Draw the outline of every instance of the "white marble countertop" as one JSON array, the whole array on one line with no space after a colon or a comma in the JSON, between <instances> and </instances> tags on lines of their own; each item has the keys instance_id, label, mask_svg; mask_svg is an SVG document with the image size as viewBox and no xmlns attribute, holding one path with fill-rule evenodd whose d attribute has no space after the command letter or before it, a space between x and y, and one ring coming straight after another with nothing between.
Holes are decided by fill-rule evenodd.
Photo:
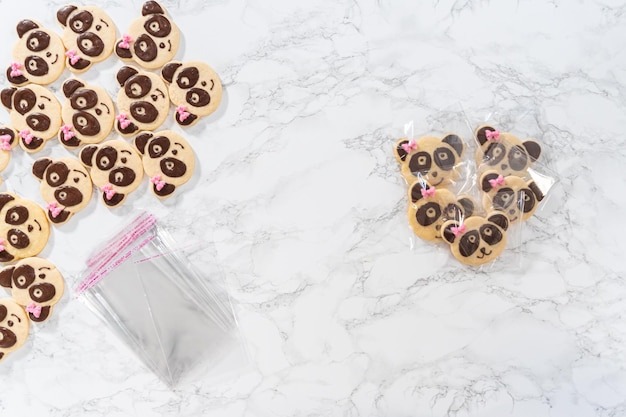
<instances>
[{"instance_id":1,"label":"white marble countertop","mask_svg":"<svg viewBox=\"0 0 626 417\"><path fill-rule=\"evenodd\" d=\"M118 224L144 208L158 215L180 240L213 242L232 297L248 359L232 372L206 372L170 391L68 291L49 322L35 327L27 344L0 365L0 416L455 416L614 417L626 415L626 293L622 215L626 201L626 176L618 170L626 164L626 51L626 14L622 2L468 1L191 1L163 1L184 34L178 60L203 60L215 68L226 85L221 110L185 132L196 152L198 165L194 178L175 198L159 203L144 186L118 210L108 210L95 200L69 224L55 228L43 255L57 264L73 287L89 253ZM527 223L516 251L522 263L475 270L460 266L444 249L412 239L406 220L406 189L391 148L410 120L419 134L447 129L460 123L445 117L452 110L463 109L471 124L494 119L532 135L544 145L545 161L560 179L542 209ZM17 20L30 17L61 32L53 14L64 1L2 2L0 62L9 63ZM16 191L41 203L37 181L29 172L34 157L17 150L1 189ZM123 32L143 3L110 0L99 2ZM83 76L117 94L113 75L122 64L112 57ZM68 154L56 142L44 154ZM9 120L3 109L0 122Z\"/></svg>"}]
</instances>

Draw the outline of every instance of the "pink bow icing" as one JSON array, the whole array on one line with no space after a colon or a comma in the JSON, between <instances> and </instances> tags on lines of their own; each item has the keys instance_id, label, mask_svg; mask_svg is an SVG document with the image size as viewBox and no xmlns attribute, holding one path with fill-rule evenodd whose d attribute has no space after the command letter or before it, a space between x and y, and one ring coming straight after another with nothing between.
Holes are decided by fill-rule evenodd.
<instances>
[{"instance_id":1,"label":"pink bow icing","mask_svg":"<svg viewBox=\"0 0 626 417\"><path fill-rule=\"evenodd\" d=\"M128 120L126 115L122 113L117 116L116 117L116 121L117 119L120 124L120 126L123 130L124 129L129 126L131 122Z\"/></svg>"},{"instance_id":2,"label":"pink bow icing","mask_svg":"<svg viewBox=\"0 0 626 417\"><path fill-rule=\"evenodd\" d=\"M4 238L0 238L0 252L5 251L6 249L5 245L6 241Z\"/></svg>"},{"instance_id":3,"label":"pink bow icing","mask_svg":"<svg viewBox=\"0 0 626 417\"><path fill-rule=\"evenodd\" d=\"M19 132L19 136L23 139L26 144L29 145L32 141L34 138L33 134L27 129L25 129Z\"/></svg>"},{"instance_id":4,"label":"pink bow icing","mask_svg":"<svg viewBox=\"0 0 626 417\"><path fill-rule=\"evenodd\" d=\"M73 126L71 125L64 125L61 128L62 133L63 131L63 140L66 141L67 141L75 136L76 135L72 132Z\"/></svg>"},{"instance_id":5,"label":"pink bow icing","mask_svg":"<svg viewBox=\"0 0 626 417\"><path fill-rule=\"evenodd\" d=\"M157 191L161 191L165 185L165 181L162 180L160 175L155 175L157 176L153 176L150 180L151 183L154 184Z\"/></svg>"},{"instance_id":6,"label":"pink bow icing","mask_svg":"<svg viewBox=\"0 0 626 417\"><path fill-rule=\"evenodd\" d=\"M405 143L401 145L402 149L407 153L409 153L413 150L417 150L417 143L412 139L407 143Z\"/></svg>"},{"instance_id":7,"label":"pink bow icing","mask_svg":"<svg viewBox=\"0 0 626 417\"><path fill-rule=\"evenodd\" d=\"M435 187L429 187L431 188L427 189L422 188L420 191L423 198L433 197L435 193Z\"/></svg>"},{"instance_id":8,"label":"pink bow icing","mask_svg":"<svg viewBox=\"0 0 626 417\"><path fill-rule=\"evenodd\" d=\"M57 202L50 202L46 207L46 208L50 213L53 218L56 218L62 212L62 208L59 206Z\"/></svg>"},{"instance_id":9,"label":"pink bow icing","mask_svg":"<svg viewBox=\"0 0 626 417\"><path fill-rule=\"evenodd\" d=\"M22 75L23 74L21 70L22 66L20 63L16 62L12 62L11 65L11 69L10 76L13 77L18 77Z\"/></svg>"},{"instance_id":10,"label":"pink bow icing","mask_svg":"<svg viewBox=\"0 0 626 417\"><path fill-rule=\"evenodd\" d=\"M76 50L72 49L70 50L68 50L65 54L65 56L69 58L70 63L73 65L77 63L81 58L78 55Z\"/></svg>"},{"instance_id":11,"label":"pink bow icing","mask_svg":"<svg viewBox=\"0 0 626 417\"><path fill-rule=\"evenodd\" d=\"M498 141L500 136L500 132L497 130L492 131L490 130L485 130L485 135L488 141Z\"/></svg>"},{"instance_id":12,"label":"pink bow icing","mask_svg":"<svg viewBox=\"0 0 626 417\"><path fill-rule=\"evenodd\" d=\"M37 305L33 302L31 302L26 308L26 312L31 313L32 313L35 318L39 318L41 314L42 307L38 305Z\"/></svg>"},{"instance_id":13,"label":"pink bow icing","mask_svg":"<svg viewBox=\"0 0 626 417\"><path fill-rule=\"evenodd\" d=\"M176 112L178 113L180 122L184 122L190 115L190 114L191 113L187 112L187 107L183 105L181 105L176 107Z\"/></svg>"},{"instance_id":14,"label":"pink bow icing","mask_svg":"<svg viewBox=\"0 0 626 417\"><path fill-rule=\"evenodd\" d=\"M494 179L490 179L489 182L492 188L496 189L499 187L504 185L505 183L504 177L502 175L498 175L498 177Z\"/></svg>"},{"instance_id":15,"label":"pink bow icing","mask_svg":"<svg viewBox=\"0 0 626 417\"><path fill-rule=\"evenodd\" d=\"M464 224L459 225L461 226L456 227L454 226L450 229L452 233L453 233L455 237L466 232L466 228Z\"/></svg>"},{"instance_id":16,"label":"pink bow icing","mask_svg":"<svg viewBox=\"0 0 626 417\"><path fill-rule=\"evenodd\" d=\"M110 200L114 197L116 193L113 189L113 186L110 184L105 184L105 185L101 187L101 191L105 194L105 198L108 200Z\"/></svg>"},{"instance_id":17,"label":"pink bow icing","mask_svg":"<svg viewBox=\"0 0 626 417\"><path fill-rule=\"evenodd\" d=\"M118 45L120 48L125 49L130 49L130 41L131 43L133 39L127 34L122 35L122 39Z\"/></svg>"},{"instance_id":18,"label":"pink bow icing","mask_svg":"<svg viewBox=\"0 0 626 417\"><path fill-rule=\"evenodd\" d=\"M11 136L7 134L3 135L0 135L0 150L9 151L11 150Z\"/></svg>"}]
</instances>

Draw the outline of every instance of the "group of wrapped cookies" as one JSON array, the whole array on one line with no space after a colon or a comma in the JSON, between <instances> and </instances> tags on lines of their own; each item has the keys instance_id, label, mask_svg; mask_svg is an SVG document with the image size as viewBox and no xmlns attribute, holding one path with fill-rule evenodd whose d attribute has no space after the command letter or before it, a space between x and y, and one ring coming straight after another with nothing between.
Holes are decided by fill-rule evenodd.
<instances>
[{"instance_id":1,"label":"group of wrapped cookies","mask_svg":"<svg viewBox=\"0 0 626 417\"><path fill-rule=\"evenodd\" d=\"M46 246L50 233L50 224L61 225L87 206L96 187L105 206L112 208L121 205L128 195L139 187L145 175L149 178L149 187L158 198L167 198L191 178L194 170L194 153L188 141L181 135L171 130L156 131L167 118L171 107L175 108L174 119L182 128L194 125L202 117L213 113L221 103L222 86L217 73L208 65L200 61L181 62L173 60L180 42L180 31L158 2L148 1L143 4L140 16L132 22L127 32L119 38L113 20L99 7L67 5L57 10L56 17L63 30L62 37L34 20L22 20L17 25L18 40L13 50L13 60L6 72L7 81L13 86L1 90L1 102L10 114L10 125L0 126L0 172L8 166L12 150L19 144L24 151L33 154L43 150L54 137L69 151L66 158L41 157L33 161L32 172L41 183L40 190L46 208L13 193L0 193L0 262L10 264L0 271L0 284L10 291L12 298L0 299L0 361L23 345L29 333L30 322L45 321L64 292L64 280L58 269L48 260L36 257ZM135 63L142 68L125 65L115 74L120 87L116 106L103 87L72 77L62 82L63 105L46 85L57 81L66 68L74 74L85 72L97 63L105 60L114 53L123 61Z\"/></svg>"},{"instance_id":2,"label":"group of wrapped cookies","mask_svg":"<svg viewBox=\"0 0 626 417\"><path fill-rule=\"evenodd\" d=\"M492 126L480 126L474 133L478 147L475 158L477 187L481 195L481 209L470 195L457 195L450 190L460 179L466 145L459 135L450 134L443 137L425 136L416 140L402 139L397 142L394 149L396 160L400 163L402 175L409 185L408 196L410 201L408 210L409 224L416 235L425 240L449 245L453 256L464 264L478 266L492 261L501 255L506 246L506 235L510 225L527 220L531 217L544 197L542 192L529 175L528 169L541 155L541 146L533 139L522 140L510 133L501 132Z\"/></svg>"}]
</instances>

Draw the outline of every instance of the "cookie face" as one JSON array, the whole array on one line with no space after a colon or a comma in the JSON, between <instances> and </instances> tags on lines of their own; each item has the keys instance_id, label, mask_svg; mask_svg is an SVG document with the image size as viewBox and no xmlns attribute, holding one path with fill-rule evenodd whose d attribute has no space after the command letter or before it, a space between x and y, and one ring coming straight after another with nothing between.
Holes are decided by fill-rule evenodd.
<instances>
[{"instance_id":1,"label":"cookie face","mask_svg":"<svg viewBox=\"0 0 626 417\"><path fill-rule=\"evenodd\" d=\"M167 88L164 82L156 75L150 72L140 71L132 67L124 66L117 72L117 79L121 87L117 97L117 103L119 111L115 125L118 132L127 137L142 130L153 130L159 127L166 119L170 105Z\"/></svg>"},{"instance_id":2,"label":"cookie face","mask_svg":"<svg viewBox=\"0 0 626 417\"><path fill-rule=\"evenodd\" d=\"M45 212L34 202L20 197L11 193L0 193L0 262L10 262L37 255L43 250L47 243L50 233L50 227Z\"/></svg>"},{"instance_id":3,"label":"cookie face","mask_svg":"<svg viewBox=\"0 0 626 417\"><path fill-rule=\"evenodd\" d=\"M17 302L11 299L0 299L0 362L5 359L8 354L17 350L24 344L28 336L30 325L29 319L24 310Z\"/></svg>"},{"instance_id":4,"label":"cookie face","mask_svg":"<svg viewBox=\"0 0 626 417\"><path fill-rule=\"evenodd\" d=\"M63 83L63 93L67 99L62 106L62 114L63 124L58 134L60 143L69 148L75 148L84 144L92 144L102 142L112 130L115 119L115 110L112 100L104 89L98 86L88 84L78 79L69 79Z\"/></svg>"},{"instance_id":5,"label":"cookie face","mask_svg":"<svg viewBox=\"0 0 626 417\"><path fill-rule=\"evenodd\" d=\"M143 167L150 180L151 188L154 194L161 199L171 196L175 190L190 179L193 173L195 165L194 154L190 144L180 135L172 131L162 131L160 132L144 132L138 135L134 141L135 147L142 156Z\"/></svg>"},{"instance_id":6,"label":"cookie face","mask_svg":"<svg viewBox=\"0 0 626 417\"><path fill-rule=\"evenodd\" d=\"M463 155L465 148L464 143L460 137L452 133L441 138L430 136L421 137L416 141L402 139L397 142L395 148L395 156L401 165L401 172L408 184L412 184L415 180L420 179L435 187L447 187L459 177L458 165Z\"/></svg>"},{"instance_id":7,"label":"cookie face","mask_svg":"<svg viewBox=\"0 0 626 417\"><path fill-rule=\"evenodd\" d=\"M148 1L143 4L141 17L132 22L127 32L116 42L115 51L117 56L124 61L133 61L145 68L150 69L160 68L173 59L178 49L180 38L180 31L171 19L167 16L163 7L154 1Z\"/></svg>"},{"instance_id":8,"label":"cookie face","mask_svg":"<svg viewBox=\"0 0 626 417\"><path fill-rule=\"evenodd\" d=\"M47 204L46 208L49 221L54 224L63 224L74 214L86 207L90 201L93 190L91 179L86 169L78 160L71 158L52 159L45 157L35 161L32 168L33 174L41 181L40 190L42 197Z\"/></svg>"},{"instance_id":9,"label":"cookie face","mask_svg":"<svg viewBox=\"0 0 626 417\"><path fill-rule=\"evenodd\" d=\"M93 64L104 60L112 54L116 39L116 28L112 20L102 9L92 6L84 6L66 5L57 11L57 20L64 28L62 40L67 52L65 52L66 64L69 70L75 73L80 73L89 69Z\"/></svg>"},{"instance_id":10,"label":"cookie face","mask_svg":"<svg viewBox=\"0 0 626 417\"><path fill-rule=\"evenodd\" d=\"M11 123L20 136L20 146L29 153L40 151L48 140L56 135L61 125L61 105L53 93L46 88L32 83L26 87L18 88L4 88L0 94L3 106L10 112Z\"/></svg>"},{"instance_id":11,"label":"cookie face","mask_svg":"<svg viewBox=\"0 0 626 417\"><path fill-rule=\"evenodd\" d=\"M36 257L31 257L22 260L14 265L8 266L0 270L0 285L11 290L11 294L16 303L24 307L29 319L35 322L41 322L49 318L53 307L61 298L64 292L64 278L54 264L45 259Z\"/></svg>"},{"instance_id":12,"label":"cookie face","mask_svg":"<svg viewBox=\"0 0 626 417\"><path fill-rule=\"evenodd\" d=\"M522 177L527 176L527 170L533 162L537 160L541 154L541 146L536 141L529 139L522 141L518 138L510 133L500 132L496 129L490 126L481 126L475 131L475 136L480 148L477 152L476 158L476 162L482 171L487 170L494 170L505 177L512 175Z\"/></svg>"},{"instance_id":13,"label":"cookie face","mask_svg":"<svg viewBox=\"0 0 626 417\"><path fill-rule=\"evenodd\" d=\"M83 148L80 153L80 159L83 165L90 168L90 175L93 182L100 189L102 202L108 207L115 207L123 203L129 193L137 189L143 178L143 168L141 158L132 146L121 140L110 140L97 145L89 145Z\"/></svg>"},{"instance_id":14,"label":"cookie face","mask_svg":"<svg viewBox=\"0 0 626 417\"><path fill-rule=\"evenodd\" d=\"M30 83L45 85L52 83L59 78L65 68L65 49L61 38L54 32L31 20L21 20L16 27L19 38L13 49L13 61L6 71L7 80L15 86L21 86Z\"/></svg>"},{"instance_id":15,"label":"cookie face","mask_svg":"<svg viewBox=\"0 0 626 417\"><path fill-rule=\"evenodd\" d=\"M441 240L441 231L443 223L450 220L456 220L458 223L473 215L474 209L474 202L470 197L464 196L457 198L453 193L448 190L441 188L432 187L427 184L416 180L409 189L409 197L411 200L408 211L409 223L414 232L422 239L430 241Z\"/></svg>"},{"instance_id":16,"label":"cookie face","mask_svg":"<svg viewBox=\"0 0 626 417\"><path fill-rule=\"evenodd\" d=\"M507 217L500 213L495 212L489 214L487 218L476 216L470 217L466 219L461 223L453 220L445 222L442 227L443 231L442 236L447 243L449 243L454 257L461 262L468 265L477 266L493 261L502 253L506 245L506 232L509 223Z\"/></svg>"},{"instance_id":17,"label":"cookie face","mask_svg":"<svg viewBox=\"0 0 626 417\"><path fill-rule=\"evenodd\" d=\"M496 171L487 171L481 175L480 180L481 190L485 193L483 196L483 205L486 211L498 210L507 216L510 223L514 223L527 220L533 215L544 196L538 186L532 180L526 181L518 176L510 176L504 177Z\"/></svg>"},{"instance_id":18,"label":"cookie face","mask_svg":"<svg viewBox=\"0 0 626 417\"><path fill-rule=\"evenodd\" d=\"M11 151L17 146L18 142L18 133L12 128L8 126L0 126L0 172L6 169L10 161L11 157Z\"/></svg>"},{"instance_id":19,"label":"cookie face","mask_svg":"<svg viewBox=\"0 0 626 417\"><path fill-rule=\"evenodd\" d=\"M177 62L169 62L161 71L162 78L168 83L169 96L176 109L174 116L177 123L182 126L190 126L196 123L200 117L213 113L219 106L222 96L222 85L216 72L208 65L202 62L194 61L185 63Z\"/></svg>"}]
</instances>

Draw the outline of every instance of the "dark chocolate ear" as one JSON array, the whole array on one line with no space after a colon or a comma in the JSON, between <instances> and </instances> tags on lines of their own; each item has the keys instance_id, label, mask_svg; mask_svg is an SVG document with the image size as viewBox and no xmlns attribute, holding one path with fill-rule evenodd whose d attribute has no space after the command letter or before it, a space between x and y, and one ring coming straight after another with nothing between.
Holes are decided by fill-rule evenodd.
<instances>
[{"instance_id":1,"label":"dark chocolate ear","mask_svg":"<svg viewBox=\"0 0 626 417\"><path fill-rule=\"evenodd\" d=\"M34 314L29 312L29 318L34 322L42 322L46 320L49 316L51 312L51 306L42 306L40 312L39 317L34 316Z\"/></svg>"},{"instance_id":2,"label":"dark chocolate ear","mask_svg":"<svg viewBox=\"0 0 626 417\"><path fill-rule=\"evenodd\" d=\"M12 99L13 95L17 90L16 88L10 87L11 88L6 88L1 91L0 96L3 105L6 109L11 110L12 108Z\"/></svg>"},{"instance_id":3,"label":"dark chocolate ear","mask_svg":"<svg viewBox=\"0 0 626 417\"><path fill-rule=\"evenodd\" d=\"M449 135L448 135L442 139L442 142L446 143L449 145L457 152L458 156L462 156L464 149L464 145L462 140L459 136L453 134Z\"/></svg>"},{"instance_id":4,"label":"dark chocolate ear","mask_svg":"<svg viewBox=\"0 0 626 417\"><path fill-rule=\"evenodd\" d=\"M152 14L164 14L164 12L161 6L155 1L149 1L145 2L142 8L142 16L146 16Z\"/></svg>"},{"instance_id":5,"label":"dark chocolate ear","mask_svg":"<svg viewBox=\"0 0 626 417\"><path fill-rule=\"evenodd\" d=\"M527 140L523 142L523 145L528 153L531 157L533 161L537 160L539 157L541 153L541 146L536 141L532 140Z\"/></svg>"},{"instance_id":6,"label":"dark chocolate ear","mask_svg":"<svg viewBox=\"0 0 626 417\"><path fill-rule=\"evenodd\" d=\"M124 48L120 47L121 39L119 39L116 44L115 51L116 54L119 58L124 59L132 59L132 53L130 49L131 48Z\"/></svg>"},{"instance_id":7,"label":"dark chocolate ear","mask_svg":"<svg viewBox=\"0 0 626 417\"><path fill-rule=\"evenodd\" d=\"M58 10L56 15L59 23L64 26L67 26L67 20L69 16L73 11L77 9L77 7L73 5L67 5L62 7L62 8Z\"/></svg>"},{"instance_id":8,"label":"dark chocolate ear","mask_svg":"<svg viewBox=\"0 0 626 417\"><path fill-rule=\"evenodd\" d=\"M15 266L8 266L0 270L0 286L7 288L11 288L12 286L12 277Z\"/></svg>"},{"instance_id":9,"label":"dark chocolate ear","mask_svg":"<svg viewBox=\"0 0 626 417\"><path fill-rule=\"evenodd\" d=\"M32 172L39 180L43 180L44 174L46 169L52 162L52 160L44 157L45 158L40 158L35 161L32 168Z\"/></svg>"},{"instance_id":10,"label":"dark chocolate ear","mask_svg":"<svg viewBox=\"0 0 626 417\"><path fill-rule=\"evenodd\" d=\"M487 130L491 131L495 131L496 129L490 126L483 126L476 131L476 138L479 143L481 146L485 144L488 141L486 136L486 132Z\"/></svg>"},{"instance_id":11,"label":"dark chocolate ear","mask_svg":"<svg viewBox=\"0 0 626 417\"><path fill-rule=\"evenodd\" d=\"M149 132L143 132L137 136L134 140L134 145L138 152L143 155L145 152L145 148L148 142L153 136L153 134Z\"/></svg>"},{"instance_id":12,"label":"dark chocolate ear","mask_svg":"<svg viewBox=\"0 0 626 417\"><path fill-rule=\"evenodd\" d=\"M407 154L408 156L408 152L406 152L402 146L409 143L409 139L402 139L396 143L395 149L396 156L399 160L404 161L405 161Z\"/></svg>"},{"instance_id":13,"label":"dark chocolate ear","mask_svg":"<svg viewBox=\"0 0 626 417\"><path fill-rule=\"evenodd\" d=\"M90 167L94 166L93 165L92 161L95 153L98 148L94 145L88 145L83 148L80 152L80 159L83 164L84 165Z\"/></svg>"},{"instance_id":14,"label":"dark chocolate ear","mask_svg":"<svg viewBox=\"0 0 626 417\"><path fill-rule=\"evenodd\" d=\"M13 70L11 66L10 65L7 69L6 74L7 81L13 85L17 86L21 86L27 84L28 82L28 78L27 78L23 75L14 76L10 74L12 74Z\"/></svg>"},{"instance_id":15,"label":"dark chocolate ear","mask_svg":"<svg viewBox=\"0 0 626 417\"><path fill-rule=\"evenodd\" d=\"M528 185L530 189L535 195L537 201L542 201L544 197L544 195L540 189L534 181L531 181Z\"/></svg>"},{"instance_id":16,"label":"dark chocolate ear","mask_svg":"<svg viewBox=\"0 0 626 417\"><path fill-rule=\"evenodd\" d=\"M131 67L127 66L122 66L119 70L116 76L117 80L121 87L123 87L125 83L129 78L138 73L139 72L135 69Z\"/></svg>"},{"instance_id":17,"label":"dark chocolate ear","mask_svg":"<svg viewBox=\"0 0 626 417\"><path fill-rule=\"evenodd\" d=\"M508 219L504 214L496 213L491 215L490 215L487 220L497 225L502 229L506 231L508 228L509 223Z\"/></svg>"},{"instance_id":18,"label":"dark chocolate ear","mask_svg":"<svg viewBox=\"0 0 626 417\"><path fill-rule=\"evenodd\" d=\"M454 227L458 227L458 223L455 221L446 221L442 226L442 238L447 242L450 244L454 243L456 237L454 233L452 232L451 228Z\"/></svg>"},{"instance_id":19,"label":"dark chocolate ear","mask_svg":"<svg viewBox=\"0 0 626 417\"><path fill-rule=\"evenodd\" d=\"M182 66L182 63L173 61L169 63L164 66L161 72L162 78L169 83L172 83L174 74L179 67Z\"/></svg>"},{"instance_id":20,"label":"dark chocolate ear","mask_svg":"<svg viewBox=\"0 0 626 417\"><path fill-rule=\"evenodd\" d=\"M31 30L39 27L36 23L31 20L26 19L19 22L16 28L19 38L22 38L25 33Z\"/></svg>"},{"instance_id":21,"label":"dark chocolate ear","mask_svg":"<svg viewBox=\"0 0 626 417\"><path fill-rule=\"evenodd\" d=\"M458 199L458 203L463 207L464 213L464 217L469 217L473 215L474 209L474 203L472 199L468 197L462 197Z\"/></svg>"},{"instance_id":22,"label":"dark chocolate ear","mask_svg":"<svg viewBox=\"0 0 626 417\"><path fill-rule=\"evenodd\" d=\"M417 180L410 187L410 189L409 194L412 202L414 203L418 201L423 198L422 191L424 189L428 189L432 188L426 183L424 187L421 181Z\"/></svg>"},{"instance_id":23,"label":"dark chocolate ear","mask_svg":"<svg viewBox=\"0 0 626 417\"><path fill-rule=\"evenodd\" d=\"M167 183L159 190L158 191L156 184L153 185L153 191L157 196L164 197L171 195L175 191L176 187L172 184Z\"/></svg>"},{"instance_id":24,"label":"dark chocolate ear","mask_svg":"<svg viewBox=\"0 0 626 417\"><path fill-rule=\"evenodd\" d=\"M4 193L0 193L0 210L9 202L15 200L15 196L14 198L12 195Z\"/></svg>"},{"instance_id":25,"label":"dark chocolate ear","mask_svg":"<svg viewBox=\"0 0 626 417\"><path fill-rule=\"evenodd\" d=\"M90 66L92 61L81 58L80 57L77 61L73 62L69 59L67 60L67 64L73 68L80 71L80 70L84 70Z\"/></svg>"},{"instance_id":26,"label":"dark chocolate ear","mask_svg":"<svg viewBox=\"0 0 626 417\"><path fill-rule=\"evenodd\" d=\"M486 172L481 176L480 181L481 190L485 192L490 192L493 188L490 182L488 181L496 179L500 174L495 171L489 171L487 172Z\"/></svg>"},{"instance_id":27,"label":"dark chocolate ear","mask_svg":"<svg viewBox=\"0 0 626 417\"><path fill-rule=\"evenodd\" d=\"M68 79L63 83L62 88L64 94L66 98L68 98L79 88L84 87L84 84L80 81L76 79Z\"/></svg>"}]
</instances>

